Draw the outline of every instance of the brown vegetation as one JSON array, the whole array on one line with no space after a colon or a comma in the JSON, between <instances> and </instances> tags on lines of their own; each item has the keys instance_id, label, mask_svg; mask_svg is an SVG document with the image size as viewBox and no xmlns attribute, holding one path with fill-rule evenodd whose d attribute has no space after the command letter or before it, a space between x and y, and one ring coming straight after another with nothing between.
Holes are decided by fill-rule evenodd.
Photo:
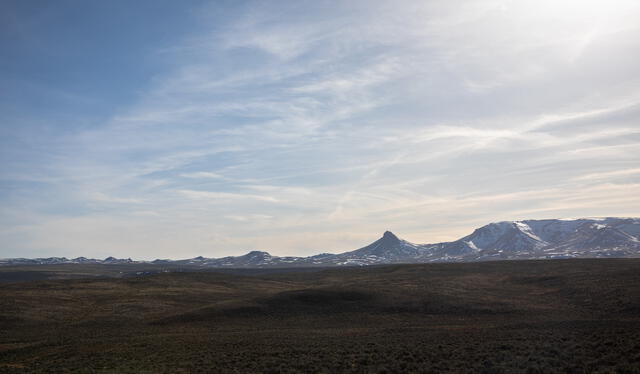
<instances>
[{"instance_id":1,"label":"brown vegetation","mask_svg":"<svg viewBox=\"0 0 640 374\"><path fill-rule=\"evenodd\" d=\"M301 272L259 272L251 275L213 272L169 272L140 277L41 280L0 284L0 372L314 372L323 373L346 372L473 372L492 373L605 372L640 373L640 260L634 259L526 261L458 264L400 265ZM114 275L98 267L84 268L73 268L79 274ZM26 270L38 273L38 266ZM4 273L18 270L4 267Z\"/></svg>"}]
</instances>

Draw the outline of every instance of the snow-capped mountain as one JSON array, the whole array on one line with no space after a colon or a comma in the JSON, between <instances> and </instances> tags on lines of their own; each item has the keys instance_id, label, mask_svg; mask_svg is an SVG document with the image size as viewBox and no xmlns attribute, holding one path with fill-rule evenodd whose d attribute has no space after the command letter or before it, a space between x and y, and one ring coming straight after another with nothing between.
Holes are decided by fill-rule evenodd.
<instances>
[{"instance_id":1,"label":"snow-capped mountain","mask_svg":"<svg viewBox=\"0 0 640 374\"><path fill-rule=\"evenodd\" d=\"M453 242L444 245L446 254L462 260L545 258L602 257L640 255L640 241L636 235L640 229L640 220L628 218L606 218L604 219L589 219L561 220L557 219L539 220L511 221L492 223L475 230L472 234ZM456 254L446 250L450 247L469 247L467 253Z\"/></svg>"},{"instance_id":2,"label":"snow-capped mountain","mask_svg":"<svg viewBox=\"0 0 640 374\"><path fill-rule=\"evenodd\" d=\"M491 223L475 230L469 235L455 241L432 244L415 244L401 239L389 231L385 232L382 237L369 245L353 251L337 254L324 253L307 257L284 257L274 256L262 251L253 251L241 256L233 256L218 258L197 257L183 260L156 260L151 263L220 268L300 267L323 266L354 266L397 263L412 263L460 261L479 261L509 259L530 259L604 257L640 257L640 218L616 218L605 218L559 219L509 221ZM118 259L111 257L101 260L89 259L82 257L71 259L59 257L36 259L8 259L0 260L0 265L76 263L81 264L121 264L135 262L130 259Z\"/></svg>"}]
</instances>

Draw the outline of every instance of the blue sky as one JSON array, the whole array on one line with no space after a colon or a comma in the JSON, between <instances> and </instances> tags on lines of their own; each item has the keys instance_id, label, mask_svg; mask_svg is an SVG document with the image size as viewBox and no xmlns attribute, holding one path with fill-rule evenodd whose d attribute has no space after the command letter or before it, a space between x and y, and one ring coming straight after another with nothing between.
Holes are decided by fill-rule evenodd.
<instances>
[{"instance_id":1,"label":"blue sky","mask_svg":"<svg viewBox=\"0 0 640 374\"><path fill-rule=\"evenodd\" d=\"M497 220L595 216L640 216L640 15L640 4L634 1L373 1L8 1L0 4L0 257L66 256L155 258L218 257L259 249L279 255L308 255L320 252L342 252L367 244L387 229L412 242L427 243L456 239L478 226Z\"/></svg>"}]
</instances>

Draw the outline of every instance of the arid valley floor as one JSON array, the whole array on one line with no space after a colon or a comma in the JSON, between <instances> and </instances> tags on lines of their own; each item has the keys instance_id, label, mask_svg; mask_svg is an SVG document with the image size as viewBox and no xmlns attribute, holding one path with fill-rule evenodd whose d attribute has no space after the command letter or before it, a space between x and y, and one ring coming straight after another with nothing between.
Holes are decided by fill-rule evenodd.
<instances>
[{"instance_id":1,"label":"arid valley floor","mask_svg":"<svg viewBox=\"0 0 640 374\"><path fill-rule=\"evenodd\" d=\"M421 372L544 373L562 372L583 373L601 372L640 373L640 259L602 259L594 260L559 260L380 266L299 271L176 271L135 276L120 275L153 270L109 265L94 266L70 265L0 268L0 372L165 372L366 373Z\"/></svg>"}]
</instances>

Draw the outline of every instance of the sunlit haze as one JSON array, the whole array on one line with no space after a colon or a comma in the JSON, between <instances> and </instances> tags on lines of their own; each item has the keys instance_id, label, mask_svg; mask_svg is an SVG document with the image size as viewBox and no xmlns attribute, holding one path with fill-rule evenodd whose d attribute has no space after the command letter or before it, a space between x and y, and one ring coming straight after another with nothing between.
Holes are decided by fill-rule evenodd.
<instances>
[{"instance_id":1,"label":"sunlit haze","mask_svg":"<svg viewBox=\"0 0 640 374\"><path fill-rule=\"evenodd\" d=\"M130 257L134 259L216 257L263 250L279 256L349 251L370 243L388 229L410 242L429 243L456 239L487 223L501 220L609 216L640 216L640 1L627 1L159 1L38 1L4 0L0 4L0 257Z\"/></svg>"}]
</instances>

